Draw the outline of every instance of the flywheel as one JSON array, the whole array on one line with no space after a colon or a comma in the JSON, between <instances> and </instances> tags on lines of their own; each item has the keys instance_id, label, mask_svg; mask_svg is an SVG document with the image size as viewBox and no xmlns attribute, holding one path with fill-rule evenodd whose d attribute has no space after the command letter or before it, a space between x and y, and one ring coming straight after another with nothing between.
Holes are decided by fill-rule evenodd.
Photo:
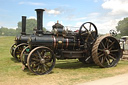
<instances>
[{"instance_id":1,"label":"flywheel","mask_svg":"<svg viewBox=\"0 0 128 85\"><path fill-rule=\"evenodd\" d=\"M121 55L121 49L119 43L114 37L108 35L104 35L106 36L99 37L94 44L92 50L92 56L93 60L95 63L96 64L101 67L107 68L108 67L112 67L116 66L120 59Z\"/></svg>"}]
</instances>

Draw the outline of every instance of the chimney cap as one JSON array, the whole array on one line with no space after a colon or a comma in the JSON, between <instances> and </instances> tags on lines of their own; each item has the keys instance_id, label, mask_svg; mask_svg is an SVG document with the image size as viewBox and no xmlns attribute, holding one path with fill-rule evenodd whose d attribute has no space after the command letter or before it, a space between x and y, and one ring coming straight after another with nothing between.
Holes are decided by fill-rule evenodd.
<instances>
[{"instance_id":1,"label":"chimney cap","mask_svg":"<svg viewBox=\"0 0 128 85\"><path fill-rule=\"evenodd\" d=\"M35 9L35 11L46 11L43 9Z\"/></svg>"},{"instance_id":2,"label":"chimney cap","mask_svg":"<svg viewBox=\"0 0 128 85\"><path fill-rule=\"evenodd\" d=\"M22 18L26 18L26 16L22 16Z\"/></svg>"}]
</instances>

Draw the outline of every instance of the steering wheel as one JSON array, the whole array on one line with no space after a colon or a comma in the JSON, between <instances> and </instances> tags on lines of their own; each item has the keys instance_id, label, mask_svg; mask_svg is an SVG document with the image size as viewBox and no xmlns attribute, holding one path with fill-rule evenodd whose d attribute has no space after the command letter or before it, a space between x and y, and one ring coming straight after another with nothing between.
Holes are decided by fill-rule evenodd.
<instances>
[{"instance_id":1,"label":"steering wheel","mask_svg":"<svg viewBox=\"0 0 128 85\"><path fill-rule=\"evenodd\" d=\"M82 43L86 43L84 42L92 44L96 39L98 37L98 33L97 28L92 22L86 22L82 24L79 30L80 41L81 39Z\"/></svg>"},{"instance_id":2,"label":"steering wheel","mask_svg":"<svg viewBox=\"0 0 128 85\"><path fill-rule=\"evenodd\" d=\"M115 36L113 37L117 36L117 32L115 30L111 30L109 31L110 35Z\"/></svg>"}]
</instances>

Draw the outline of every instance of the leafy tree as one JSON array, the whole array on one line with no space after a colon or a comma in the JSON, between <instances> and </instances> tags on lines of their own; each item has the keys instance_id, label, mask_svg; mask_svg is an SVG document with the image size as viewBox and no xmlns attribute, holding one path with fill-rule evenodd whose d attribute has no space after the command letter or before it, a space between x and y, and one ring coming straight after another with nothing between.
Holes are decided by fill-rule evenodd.
<instances>
[{"instance_id":1,"label":"leafy tree","mask_svg":"<svg viewBox=\"0 0 128 85\"><path fill-rule=\"evenodd\" d=\"M1 27L0 30L0 36L15 36L16 34L16 30L14 29L9 29L5 27Z\"/></svg>"},{"instance_id":2,"label":"leafy tree","mask_svg":"<svg viewBox=\"0 0 128 85\"><path fill-rule=\"evenodd\" d=\"M33 19L27 19L26 22L26 33L32 34L33 33L33 29L36 29L37 27L37 20ZM22 22L20 22L22 21L18 22L18 28L16 29L18 33L21 33L22 26ZM45 32L46 30L46 28L42 28L44 29Z\"/></svg>"},{"instance_id":3,"label":"leafy tree","mask_svg":"<svg viewBox=\"0 0 128 85\"><path fill-rule=\"evenodd\" d=\"M18 28L14 29L10 28L12 29L9 29L5 27L1 27L0 30L0 36L15 36L20 34L22 30L22 22L20 22L22 21L18 22ZM36 29L37 27L37 21L34 19L27 19L26 24L26 33L28 34L32 34L33 33L33 29ZM44 32L46 32L46 28L43 28Z\"/></svg>"},{"instance_id":4,"label":"leafy tree","mask_svg":"<svg viewBox=\"0 0 128 85\"><path fill-rule=\"evenodd\" d=\"M26 33L33 33L33 28L34 30L37 26L37 23L36 25L37 21L34 19L27 19L26 22ZM22 26L22 22L20 22L22 21L18 22L18 26L17 31L20 32L21 32Z\"/></svg>"},{"instance_id":5,"label":"leafy tree","mask_svg":"<svg viewBox=\"0 0 128 85\"><path fill-rule=\"evenodd\" d=\"M125 19L119 21L117 26L116 27L117 31L121 33L119 34L123 36L126 35L124 36L128 35L128 16L127 18L123 18Z\"/></svg>"}]
</instances>

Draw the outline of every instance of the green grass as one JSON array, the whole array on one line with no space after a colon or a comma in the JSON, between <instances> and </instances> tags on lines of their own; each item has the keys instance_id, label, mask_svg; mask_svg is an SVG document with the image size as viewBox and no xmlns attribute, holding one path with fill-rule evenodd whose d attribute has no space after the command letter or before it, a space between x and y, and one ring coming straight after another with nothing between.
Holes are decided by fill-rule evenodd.
<instances>
[{"instance_id":1,"label":"green grass","mask_svg":"<svg viewBox=\"0 0 128 85\"><path fill-rule=\"evenodd\" d=\"M0 85L26 85L24 84L33 85L71 85L80 83L94 80L106 77L108 77L120 74L127 73L128 73L128 61L120 61L116 67L110 68L100 68L94 64L83 64L76 59L70 60L57 60L55 67L50 74L44 75L38 76L40 75L34 75L27 69L26 69L23 71L21 70L22 64L16 61L10 54L10 48L11 46L14 42L14 37L0 37Z\"/></svg>"}]
</instances>

